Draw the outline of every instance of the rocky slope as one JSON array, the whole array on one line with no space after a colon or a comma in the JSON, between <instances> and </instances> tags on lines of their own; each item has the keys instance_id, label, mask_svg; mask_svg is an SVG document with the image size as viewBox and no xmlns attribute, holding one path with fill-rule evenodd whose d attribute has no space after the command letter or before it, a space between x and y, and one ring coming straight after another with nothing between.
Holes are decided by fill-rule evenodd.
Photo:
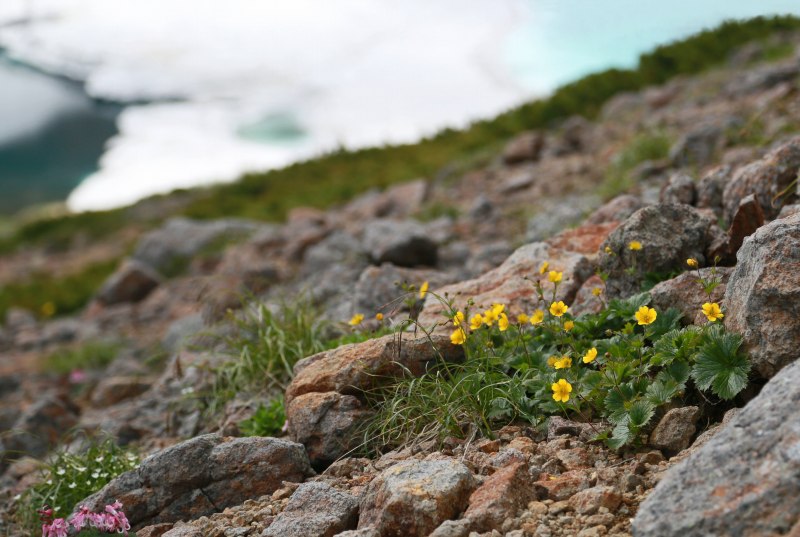
<instances>
[{"instance_id":1,"label":"rocky slope","mask_svg":"<svg viewBox=\"0 0 800 537\"><path fill-rule=\"evenodd\" d=\"M595 123L576 116L550 131L526 133L513 140L486 165L367 193L329 212L297 207L281 225L232 219L206 222L176 218L148 233L126 230L135 247L80 314L41 321L29 312L11 309L0 332L0 428L5 512L14 510L14 497L37 478L30 457L46 457L64 432L74 427L105 432L151 456L86 501L94 508L120 499L138 536L419 536L776 535L799 531L797 349L800 345L800 203L796 181L800 167L800 53L776 62L754 62L760 50L749 46L725 68L612 99ZM650 291L656 308L678 307L687 323L703 322L693 275L684 272L687 257L709 268L718 257L722 282L713 296L726 307L725 326L742 335L754 367L752 386L735 402L745 408L702 415L693 405L669 410L652 430L647 445L615 452L592 440L604 424L552 418L545 429L518 422L500 429L494 439L472 436L411 444L368 459L352 455L359 442L351 434L372 411L363 395L378 378L421 373L435 358L429 339L410 333L384 336L318 353L299 362L284 395L288 420L284 438L241 437L240 423L275 392L239 394L211 414L192 397L212 387L214 368L226 360L224 336L232 332L245 296L269 305L306 296L327 319L345 323L353 314L384 315L384 323L399 323L412 312L427 327L441 319L441 303L399 303L397 282L429 285L459 303L505 304L512 314L531 310L533 297L526 278L547 261L564 273L558 296L576 313L596 311L602 302L591 290L602 286L606 297L626 297L641 290L647 274L660 280ZM48 370L45 357L62 348L78 348L97 341L111 342L116 350L109 366L83 370L80 380ZM2 278L10 279L38 265L120 253L119 236L80 251L17 253L3 260ZM431 339L447 361L458 362L464 354L435 329ZM670 151L653 159L643 144L668 139ZM5 515L0 522L11 536L20 532ZM626 247L634 240L643 246L636 256ZM609 276L605 283L593 274L597 268Z\"/></svg>"}]
</instances>

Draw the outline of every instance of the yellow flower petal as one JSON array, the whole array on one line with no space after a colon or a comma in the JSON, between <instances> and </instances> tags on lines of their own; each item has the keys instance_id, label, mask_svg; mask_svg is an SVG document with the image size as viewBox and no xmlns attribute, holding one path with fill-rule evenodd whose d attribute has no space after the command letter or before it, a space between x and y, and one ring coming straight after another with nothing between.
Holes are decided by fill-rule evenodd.
<instances>
[{"instance_id":1,"label":"yellow flower petal","mask_svg":"<svg viewBox=\"0 0 800 537\"><path fill-rule=\"evenodd\" d=\"M356 326L360 324L363 320L364 319L364 315L360 313L354 315L353 316L348 323L351 326Z\"/></svg>"},{"instance_id":2,"label":"yellow flower petal","mask_svg":"<svg viewBox=\"0 0 800 537\"><path fill-rule=\"evenodd\" d=\"M549 267L549 262L545 261L541 264L539 271L539 273L543 275L548 269Z\"/></svg>"},{"instance_id":3,"label":"yellow flower petal","mask_svg":"<svg viewBox=\"0 0 800 537\"><path fill-rule=\"evenodd\" d=\"M457 345L463 345L466 340L466 334L462 328L458 328L451 334L450 339L452 344Z\"/></svg>"},{"instance_id":4,"label":"yellow flower petal","mask_svg":"<svg viewBox=\"0 0 800 537\"><path fill-rule=\"evenodd\" d=\"M548 280L553 283L557 283L561 281L562 280L563 272L551 271L548 274Z\"/></svg>"},{"instance_id":5,"label":"yellow flower petal","mask_svg":"<svg viewBox=\"0 0 800 537\"><path fill-rule=\"evenodd\" d=\"M631 241L628 246L630 250L634 251L638 251L642 249L642 244L638 241Z\"/></svg>"},{"instance_id":6,"label":"yellow flower petal","mask_svg":"<svg viewBox=\"0 0 800 537\"><path fill-rule=\"evenodd\" d=\"M482 315L478 313L478 314L473 315L470 320L470 329L472 330L476 330L480 328L483 324L484 323L484 319Z\"/></svg>"},{"instance_id":7,"label":"yellow flower petal","mask_svg":"<svg viewBox=\"0 0 800 537\"><path fill-rule=\"evenodd\" d=\"M544 318L544 313L542 310L538 309L536 310L535 310L530 319L530 323L533 325L537 325L542 323Z\"/></svg>"},{"instance_id":8,"label":"yellow flower petal","mask_svg":"<svg viewBox=\"0 0 800 537\"><path fill-rule=\"evenodd\" d=\"M550 306L549 310L551 314L556 317L560 317L564 315L568 311L569 307L562 301L554 302Z\"/></svg>"},{"instance_id":9,"label":"yellow flower petal","mask_svg":"<svg viewBox=\"0 0 800 537\"><path fill-rule=\"evenodd\" d=\"M655 321L657 317L657 313L655 309L645 306L641 306L634 315L639 325L643 325L642 326L651 324Z\"/></svg>"},{"instance_id":10,"label":"yellow flower petal","mask_svg":"<svg viewBox=\"0 0 800 537\"><path fill-rule=\"evenodd\" d=\"M597 349L593 347L593 348L589 349L585 355L583 356L582 361L587 364L592 362L596 359L598 352L597 354Z\"/></svg>"},{"instance_id":11,"label":"yellow flower petal","mask_svg":"<svg viewBox=\"0 0 800 537\"><path fill-rule=\"evenodd\" d=\"M421 285L419 292L419 297L420 299L424 299L428 291L429 287L429 283L430 282L426 281Z\"/></svg>"}]
</instances>

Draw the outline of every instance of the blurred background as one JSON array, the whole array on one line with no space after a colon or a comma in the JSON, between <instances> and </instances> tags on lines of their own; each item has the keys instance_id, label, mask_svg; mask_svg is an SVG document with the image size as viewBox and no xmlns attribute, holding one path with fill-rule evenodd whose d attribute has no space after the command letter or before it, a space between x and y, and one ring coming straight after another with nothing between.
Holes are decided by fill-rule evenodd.
<instances>
[{"instance_id":1,"label":"blurred background","mask_svg":"<svg viewBox=\"0 0 800 537\"><path fill-rule=\"evenodd\" d=\"M631 67L641 52L728 19L770 14L800 14L798 0L674 0L670 2L643 2L639 0L552 0L436 1L340 0L334 3L308 0L0 0L0 215L6 216L45 202L66 202L71 210L105 209L128 204L150 195L188 187L235 180L247 171L276 167L341 147L351 148L412 141L446 127L460 127L475 119L489 117L591 71L612 66Z\"/></svg>"}]
</instances>

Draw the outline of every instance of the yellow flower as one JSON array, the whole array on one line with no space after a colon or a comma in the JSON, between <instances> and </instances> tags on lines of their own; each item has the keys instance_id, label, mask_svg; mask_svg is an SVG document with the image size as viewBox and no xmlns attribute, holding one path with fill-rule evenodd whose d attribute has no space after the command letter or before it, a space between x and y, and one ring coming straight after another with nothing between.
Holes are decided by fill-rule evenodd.
<instances>
[{"instance_id":1,"label":"yellow flower","mask_svg":"<svg viewBox=\"0 0 800 537\"><path fill-rule=\"evenodd\" d=\"M648 325L654 322L657 317L657 313L655 309L645 306L641 306L635 314L635 317L638 322L638 325Z\"/></svg>"},{"instance_id":2,"label":"yellow flower","mask_svg":"<svg viewBox=\"0 0 800 537\"><path fill-rule=\"evenodd\" d=\"M703 313L707 318L710 322L714 322L718 320L723 318L724 316L718 303L706 303L702 305L702 309Z\"/></svg>"},{"instance_id":3,"label":"yellow flower","mask_svg":"<svg viewBox=\"0 0 800 537\"><path fill-rule=\"evenodd\" d=\"M568 311L569 307L562 301L554 302L550 306L549 310L552 315L556 317L560 317L564 315Z\"/></svg>"},{"instance_id":4,"label":"yellow flower","mask_svg":"<svg viewBox=\"0 0 800 537\"><path fill-rule=\"evenodd\" d=\"M592 289L592 295L596 296L594 297L598 297L602 294L602 290L600 287L596 287Z\"/></svg>"},{"instance_id":5,"label":"yellow flower","mask_svg":"<svg viewBox=\"0 0 800 537\"><path fill-rule=\"evenodd\" d=\"M353 316L348 323L351 326L356 326L360 324L363 320L364 319L364 315L360 313L354 315Z\"/></svg>"},{"instance_id":6,"label":"yellow flower","mask_svg":"<svg viewBox=\"0 0 800 537\"><path fill-rule=\"evenodd\" d=\"M544 318L544 313L542 310L538 309L536 310L535 310L530 319L530 323L533 325L537 325L542 323Z\"/></svg>"},{"instance_id":7,"label":"yellow flower","mask_svg":"<svg viewBox=\"0 0 800 537\"><path fill-rule=\"evenodd\" d=\"M548 275L549 282L556 283L561 282L563 273L561 272L554 271L550 271Z\"/></svg>"},{"instance_id":8,"label":"yellow flower","mask_svg":"<svg viewBox=\"0 0 800 537\"><path fill-rule=\"evenodd\" d=\"M611 248L609 247L611 246L607 246L604 248L604 252L609 255L611 255L613 253Z\"/></svg>"},{"instance_id":9,"label":"yellow flower","mask_svg":"<svg viewBox=\"0 0 800 537\"><path fill-rule=\"evenodd\" d=\"M686 260L686 264L690 267L693 268L697 268L698 266L698 261L694 258L689 258Z\"/></svg>"},{"instance_id":10,"label":"yellow flower","mask_svg":"<svg viewBox=\"0 0 800 537\"><path fill-rule=\"evenodd\" d=\"M520 324L526 324L530 321L530 317L526 314L525 313L521 313L517 315L517 323Z\"/></svg>"},{"instance_id":11,"label":"yellow flower","mask_svg":"<svg viewBox=\"0 0 800 537\"><path fill-rule=\"evenodd\" d=\"M556 356L550 356L547 361L547 365L553 367L555 366L556 362L560 360L560 358Z\"/></svg>"},{"instance_id":12,"label":"yellow flower","mask_svg":"<svg viewBox=\"0 0 800 537\"><path fill-rule=\"evenodd\" d=\"M539 271L539 273L543 275L548 269L549 267L549 262L545 261L541 264Z\"/></svg>"},{"instance_id":13,"label":"yellow flower","mask_svg":"<svg viewBox=\"0 0 800 537\"><path fill-rule=\"evenodd\" d=\"M628 246L630 250L634 251L638 251L642 249L642 244L638 241L631 241Z\"/></svg>"},{"instance_id":14,"label":"yellow flower","mask_svg":"<svg viewBox=\"0 0 800 537\"><path fill-rule=\"evenodd\" d=\"M457 328L450 336L451 343L455 345L463 345L466 339L466 335L463 329Z\"/></svg>"},{"instance_id":15,"label":"yellow flower","mask_svg":"<svg viewBox=\"0 0 800 537\"><path fill-rule=\"evenodd\" d=\"M568 332L574 328L574 323L572 320L568 320L564 322L564 327L563 325L564 330Z\"/></svg>"},{"instance_id":16,"label":"yellow flower","mask_svg":"<svg viewBox=\"0 0 800 537\"><path fill-rule=\"evenodd\" d=\"M504 310L506 305L494 303L496 304L493 304L491 310L497 318Z\"/></svg>"},{"instance_id":17,"label":"yellow flower","mask_svg":"<svg viewBox=\"0 0 800 537\"><path fill-rule=\"evenodd\" d=\"M559 379L558 381L550 386L553 391L553 399L558 402L563 402L565 403L569 401L570 395L572 388L571 384L564 379Z\"/></svg>"},{"instance_id":18,"label":"yellow flower","mask_svg":"<svg viewBox=\"0 0 800 537\"><path fill-rule=\"evenodd\" d=\"M462 311L458 311L452 319L452 321L454 325L459 326L464 323L465 319L464 313Z\"/></svg>"},{"instance_id":19,"label":"yellow flower","mask_svg":"<svg viewBox=\"0 0 800 537\"><path fill-rule=\"evenodd\" d=\"M52 317L56 311L56 306L52 301L48 301L43 304L40 309L42 316L46 318Z\"/></svg>"},{"instance_id":20,"label":"yellow flower","mask_svg":"<svg viewBox=\"0 0 800 537\"><path fill-rule=\"evenodd\" d=\"M430 282L426 281L421 285L419 292L419 297L420 299L424 299L428 291L429 287L429 283Z\"/></svg>"},{"instance_id":21,"label":"yellow flower","mask_svg":"<svg viewBox=\"0 0 800 537\"><path fill-rule=\"evenodd\" d=\"M484 311L483 317L483 321L485 325L491 327L497 319L497 315L495 315L491 309Z\"/></svg>"},{"instance_id":22,"label":"yellow flower","mask_svg":"<svg viewBox=\"0 0 800 537\"><path fill-rule=\"evenodd\" d=\"M470 328L471 330L475 330L479 329L482 325L484 321L484 319L482 315L478 313L477 313L471 317L470 322Z\"/></svg>"},{"instance_id":23,"label":"yellow flower","mask_svg":"<svg viewBox=\"0 0 800 537\"><path fill-rule=\"evenodd\" d=\"M589 349L585 355L583 356L582 361L587 364L592 362L596 359L597 355L597 349L593 347L593 348Z\"/></svg>"},{"instance_id":24,"label":"yellow flower","mask_svg":"<svg viewBox=\"0 0 800 537\"><path fill-rule=\"evenodd\" d=\"M375 317L377 319L375 320L382 321L384 318L384 316L381 312L377 313Z\"/></svg>"},{"instance_id":25,"label":"yellow flower","mask_svg":"<svg viewBox=\"0 0 800 537\"><path fill-rule=\"evenodd\" d=\"M504 313L499 314L498 325L500 331L505 331L508 329L509 325L509 320L506 314Z\"/></svg>"},{"instance_id":26,"label":"yellow flower","mask_svg":"<svg viewBox=\"0 0 800 537\"><path fill-rule=\"evenodd\" d=\"M565 355L558 359L554 364L555 369L561 369L570 368L572 364L572 361L570 357Z\"/></svg>"}]
</instances>

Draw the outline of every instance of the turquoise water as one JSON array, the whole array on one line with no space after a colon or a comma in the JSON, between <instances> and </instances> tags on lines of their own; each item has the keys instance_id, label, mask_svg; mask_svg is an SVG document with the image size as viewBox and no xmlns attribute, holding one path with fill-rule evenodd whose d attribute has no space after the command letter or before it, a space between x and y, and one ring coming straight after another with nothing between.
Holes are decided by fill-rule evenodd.
<instances>
[{"instance_id":1,"label":"turquoise water","mask_svg":"<svg viewBox=\"0 0 800 537\"><path fill-rule=\"evenodd\" d=\"M87 97L79 84L47 75L14 63L0 55L0 193L0 214L12 214L31 204L63 200L82 179L95 171L107 140L116 133L115 120L120 108L116 106L98 103Z\"/></svg>"},{"instance_id":2,"label":"turquoise water","mask_svg":"<svg viewBox=\"0 0 800 537\"><path fill-rule=\"evenodd\" d=\"M521 26L507 42L504 51L514 76L530 90L544 92L591 72L611 67L630 67L635 65L639 55L659 45L717 25L727 19L740 19L762 15L791 14L800 15L800 0L672 0L666 1L638 0L527 0L527 12Z\"/></svg>"},{"instance_id":3,"label":"turquoise water","mask_svg":"<svg viewBox=\"0 0 800 537\"><path fill-rule=\"evenodd\" d=\"M290 148L319 136L318 124L346 139L352 130L367 132L360 144L377 144L396 133L386 123L383 111L394 105L404 111L394 125L412 132L432 132L432 128L452 124L443 120L415 128L415 121L450 103L423 90L409 95L399 88L390 102L370 93L370 82L380 82L382 73L375 65L399 71L403 82L418 76L419 63L409 62L404 71L389 59L400 59L407 49L375 35L354 45L339 33L332 35L332 44L342 44L341 63L315 72L310 95L333 93L331 109L313 109L303 98L289 99L289 112L264 114L263 107L235 116L234 139L227 136L233 122L221 102L197 100L182 109L150 103L126 110L123 135L114 140L115 151L105 152L107 142L117 133L117 123L122 107L99 103L86 96L81 85L16 64L0 55L0 214L9 214L31 204L62 200L86 177L92 175L83 188L105 172L96 197L103 201L120 192L143 196L157 190L135 190L147 181L162 189L192 186L207 180L234 179L244 170L265 168L260 145L273 150ZM474 64L459 67L479 70L501 90L476 94L482 99L460 102L475 88L466 83L446 95L453 103L456 117L463 110L465 120L511 106L507 95L537 96L585 74L613 66L634 66L639 54L661 44L713 26L726 19L789 13L800 15L800 0L674 0L658 2L643 0L511 0L492 4L485 0L483 12L503 12L511 6L510 28L496 30L498 36L475 52ZM121 68L108 71L126 77L100 79L123 95L140 91L149 96L149 86L169 85L174 81L152 74L169 65L170 39L162 48L118 52ZM176 49L193 51L188 85L196 76L197 86L222 87L232 82L218 79L224 61L266 68L255 60L265 57L264 47L237 40L219 41L231 44L231 54L206 55L190 41ZM402 30L413 35L415 23L435 24L434 35L441 33L454 21L420 17L418 8L411 7ZM440 64L433 62L435 76L450 76L461 50L447 40ZM252 83L243 77L244 97L233 91L233 100L262 93L272 98L274 89L266 82ZM97 27L77 21L70 29L78 43L95 35L84 28L108 29L104 21ZM487 25L485 19L466 19L463 36ZM281 89L292 95L293 77L276 78ZM362 56L353 73L351 46L358 46ZM173 0L169 5L194 9L192 2ZM236 31L247 24L230 14ZM296 15L305 23L314 17L300 10ZM291 57L296 45L286 45L282 56ZM371 75L369 82L359 81L360 69ZM315 66L315 57L312 53L305 63ZM480 111L475 110L475 101L487 105ZM505 100L496 105L492 95ZM124 70L130 60L135 69ZM386 91L380 83L375 91Z\"/></svg>"}]
</instances>

